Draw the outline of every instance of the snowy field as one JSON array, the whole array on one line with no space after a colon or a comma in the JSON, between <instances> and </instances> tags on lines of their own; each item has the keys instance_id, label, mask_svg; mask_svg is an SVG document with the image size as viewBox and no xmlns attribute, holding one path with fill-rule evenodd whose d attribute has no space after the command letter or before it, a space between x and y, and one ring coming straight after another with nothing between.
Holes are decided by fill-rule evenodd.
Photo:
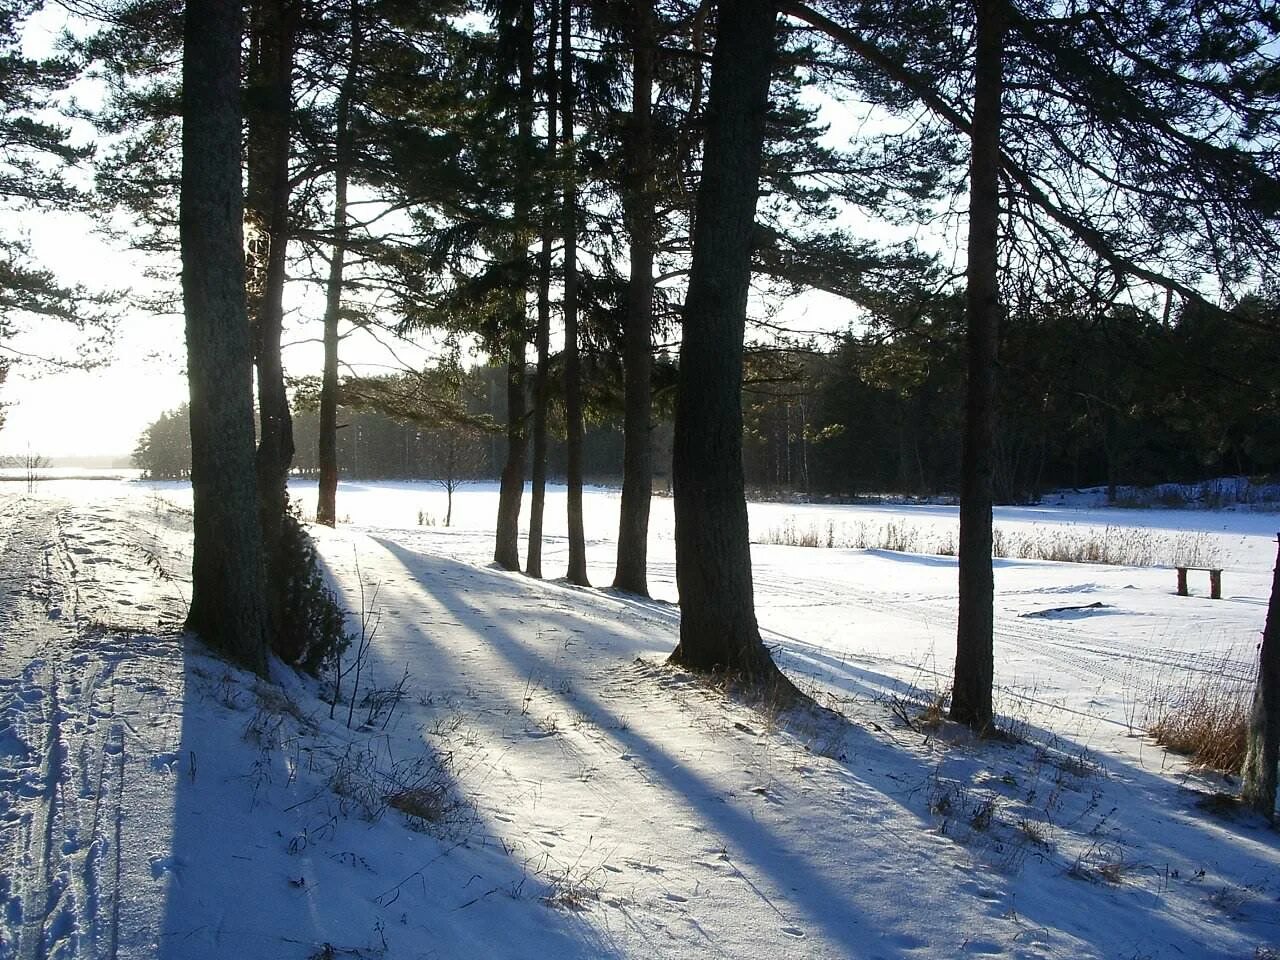
<instances>
[{"instance_id":1,"label":"snowy field","mask_svg":"<svg viewBox=\"0 0 1280 960\"><path fill-rule=\"evenodd\" d=\"M1159 957L1280 957L1280 834L1213 799L1235 785L1191 770L1142 736L1154 703L1202 677L1250 684L1280 521L1267 513L1096 509L1065 503L996 511L1006 545L1104 540L1159 566L1098 565L1009 558L996 561L997 707L1021 742L983 742L919 716L947 686L954 642L955 558L932 553L955 539L954 507L751 505L753 540L816 539L835 547L753 546L758 619L784 670L843 717L753 712L663 664L677 632L670 500L653 501L649 601L610 592L618 494L604 489L586 493L590 590L499 571L491 566L494 488L464 487L447 530L443 490L423 483L343 484L337 531L316 531L324 560L345 601L373 638L354 703L325 704L318 686L281 670L271 687L215 661L177 633L188 592L190 490L181 484L61 480L0 486L0 573L9 585L0 612L0 957L334 958L415 957ZM1192 597L1175 597L1173 561L1193 555L1223 569L1223 600L1208 600L1207 574L1192 574ZM564 571L564 489L550 491L544 572ZM919 553L839 545L892 540ZM306 511L314 509L314 483L293 487Z\"/></svg>"}]
</instances>

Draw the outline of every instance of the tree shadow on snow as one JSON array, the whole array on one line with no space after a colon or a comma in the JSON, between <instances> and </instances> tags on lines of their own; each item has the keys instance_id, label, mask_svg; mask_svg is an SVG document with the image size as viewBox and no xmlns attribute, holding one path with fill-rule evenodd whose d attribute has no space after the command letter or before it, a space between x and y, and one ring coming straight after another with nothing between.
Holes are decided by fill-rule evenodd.
<instances>
[{"instance_id":1,"label":"tree shadow on snow","mask_svg":"<svg viewBox=\"0 0 1280 960\"><path fill-rule=\"evenodd\" d=\"M392 540L374 540L402 565L410 585L386 602L412 604L416 590L432 604L437 619L470 635L464 646L448 650L423 622L413 647L430 682L460 692L482 677L500 702L486 702L487 717L510 740L512 718L526 711L531 687L569 713L586 716L616 756L636 764L689 824L673 815L671 829L695 829L719 845L787 937L812 932L850 957L909 956L932 937L955 932L955 926L976 925L968 950L1025 938L1032 928L1061 935L1072 950L1085 945L1106 956L1139 924L1134 943L1193 947L1202 956L1228 956L1233 946L1218 953L1165 911L1170 882L1157 896L1132 887L1123 894L1074 863L1034 845L1015 862L992 864L986 853L941 834L933 793L950 783L946 755L913 749L847 720L839 730L797 731L796 758L792 767L820 793L830 822L848 818L851 838L813 836L783 812L798 797L770 797L769 789L713 778L680 750L681 731L655 730L645 718L626 714L624 687L640 685L642 696L704 696L676 673L625 666L621 656L610 669L588 674L572 651L575 643L612 644L620 655L635 647L636 630L675 627L678 612L669 605L613 592L583 591L409 550ZM1265 885L1280 848L1275 834L1248 822L1228 829L1179 809L1161 808L1170 792L1167 779L1109 755L1102 799L1122 784L1132 816L1091 807L1100 847L1115 825L1142 836L1141 861L1128 866L1135 871L1175 870L1190 882L1224 858ZM901 686L900 681L809 648L802 653L839 690L870 697ZM988 771L1030 748L987 742L955 747L958 762ZM1027 737L1053 743L1061 757L1083 756L1083 745L1027 725ZM907 876L913 902L907 911L885 911L885 896L900 895ZM940 855L955 860L955 877L941 876ZM960 949L960 944L934 941L930 948L943 953ZM1088 909L1063 910L1064 898L1088 902ZM730 729L715 735L751 738L754 731ZM1242 919L1266 934L1265 920L1256 916ZM1020 840L1015 836L990 841L990 847ZM1093 791L1085 779L1070 790Z\"/></svg>"},{"instance_id":2,"label":"tree shadow on snow","mask_svg":"<svg viewBox=\"0 0 1280 960\"><path fill-rule=\"evenodd\" d=\"M608 957L617 955L609 941L573 914L547 905L555 890L508 855L489 824L466 807L451 807L439 823L423 804L461 795L448 758L435 751L416 730L376 723L347 730L344 703L331 720L313 685L277 663L272 666L276 683L262 682L213 656L195 638L186 637L180 742L162 763L174 784L172 839L156 837L151 873L165 887L165 913L153 948L160 957L187 960L236 957L239 960L464 956ZM388 804L388 796L396 788L424 788L419 806ZM372 662L365 690L384 680Z\"/></svg>"}]
</instances>

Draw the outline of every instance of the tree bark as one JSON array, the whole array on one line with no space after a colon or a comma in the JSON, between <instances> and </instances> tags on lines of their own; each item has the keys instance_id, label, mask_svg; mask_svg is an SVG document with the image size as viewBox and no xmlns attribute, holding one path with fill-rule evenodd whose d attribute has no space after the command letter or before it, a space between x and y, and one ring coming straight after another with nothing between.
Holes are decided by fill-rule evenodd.
<instances>
[{"instance_id":1,"label":"tree bark","mask_svg":"<svg viewBox=\"0 0 1280 960\"><path fill-rule=\"evenodd\" d=\"M348 239L347 197L354 142L350 122L350 109L359 69L361 40L359 17L359 0L351 0L350 61L336 104L336 151L334 196L333 241L326 287L326 305L323 323L323 370L319 402L318 483L317 522L331 526L337 525L336 494L338 482L337 433L339 326L346 247Z\"/></svg>"},{"instance_id":2,"label":"tree bark","mask_svg":"<svg viewBox=\"0 0 1280 960\"><path fill-rule=\"evenodd\" d=\"M262 547L254 464L251 339L245 309L240 155L241 133L240 46L243 22L239 3L232 0L189 0L185 11L182 102L183 132L180 210L180 238L190 397L194 539L191 602L186 625L214 648L260 673L266 672L267 643Z\"/></svg>"},{"instance_id":3,"label":"tree bark","mask_svg":"<svg viewBox=\"0 0 1280 960\"><path fill-rule=\"evenodd\" d=\"M510 255L513 271L504 344L507 360L507 456L501 476L494 561L507 570L519 570L519 518L528 454L525 350L526 346L525 307L528 282L527 258L529 234L533 104L533 0L522 0L519 10L516 164L516 183L513 202L513 233Z\"/></svg>"},{"instance_id":4,"label":"tree bark","mask_svg":"<svg viewBox=\"0 0 1280 960\"><path fill-rule=\"evenodd\" d=\"M247 293L256 364L260 429L256 465L264 555L266 564L268 609L277 652L289 663L301 654L294 631L285 629L285 585L290 577L282 546L284 516L288 509L287 477L294 451L291 413L283 375L281 344L289 226L289 171L291 86L296 10L291 0L258 0L251 7L251 41L247 91L248 141L246 204L250 233Z\"/></svg>"},{"instance_id":5,"label":"tree bark","mask_svg":"<svg viewBox=\"0 0 1280 960\"><path fill-rule=\"evenodd\" d=\"M996 359L1000 311L998 277L999 174L1004 23L1003 0L973 0L976 17L975 100L972 128L971 180L968 242L967 329L967 385L961 473L957 647L950 718L984 731L993 720L993 615L992 522Z\"/></svg>"},{"instance_id":6,"label":"tree bark","mask_svg":"<svg viewBox=\"0 0 1280 960\"><path fill-rule=\"evenodd\" d=\"M1272 821L1276 819L1277 777L1280 764L1280 554L1274 569L1269 605L1260 647L1259 670L1252 704L1248 733L1248 747L1243 769L1241 796L1246 804Z\"/></svg>"},{"instance_id":7,"label":"tree bark","mask_svg":"<svg viewBox=\"0 0 1280 960\"><path fill-rule=\"evenodd\" d=\"M634 58L631 128L628 143L629 166L623 200L630 242L630 271L627 312L624 329L624 457L615 588L647 596L647 538L652 487L651 398L653 279L655 244L653 173L652 94L654 79L656 33L652 0L637 0L633 6Z\"/></svg>"},{"instance_id":8,"label":"tree bark","mask_svg":"<svg viewBox=\"0 0 1280 960\"><path fill-rule=\"evenodd\" d=\"M692 266L684 309L673 459L676 558L681 614L680 640L670 661L696 670L728 672L756 685L776 682L782 678L759 634L755 615L742 457L742 404L743 345L753 233L777 16L768 0L731 0L721 5L711 74L702 178L697 197Z\"/></svg>"},{"instance_id":9,"label":"tree bark","mask_svg":"<svg viewBox=\"0 0 1280 960\"><path fill-rule=\"evenodd\" d=\"M583 474L583 408L581 391L578 324L576 242L577 217L576 160L574 142L575 81L573 71L572 23L573 0L562 0L561 17L562 36L561 105L565 166L563 206L564 214L564 384L567 431L567 489L568 557L567 580L576 585L589 586L586 564L582 498Z\"/></svg>"},{"instance_id":10,"label":"tree bark","mask_svg":"<svg viewBox=\"0 0 1280 960\"><path fill-rule=\"evenodd\" d=\"M548 44L546 64L546 121L547 125L544 175L541 181L541 235L538 271L536 346L537 356L533 392L531 498L526 569L528 577L542 578L541 563L547 470L550 348L550 294L554 237L554 171L557 148L557 72L556 68L558 9L556 0L551 1L548 19Z\"/></svg>"}]
</instances>

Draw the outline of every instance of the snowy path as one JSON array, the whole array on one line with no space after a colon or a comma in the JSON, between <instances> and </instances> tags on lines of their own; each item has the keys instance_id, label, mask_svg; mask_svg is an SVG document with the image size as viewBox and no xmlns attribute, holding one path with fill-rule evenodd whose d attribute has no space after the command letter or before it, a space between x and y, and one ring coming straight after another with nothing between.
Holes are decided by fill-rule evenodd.
<instances>
[{"instance_id":1,"label":"snowy path","mask_svg":"<svg viewBox=\"0 0 1280 960\"><path fill-rule=\"evenodd\" d=\"M167 719L169 688L156 685L154 663L168 661L158 675L182 675L177 643L139 636L126 626L89 616L110 606L152 614L158 609L138 596L108 596L92 572L97 565L115 566L110 578L146 584L154 578L133 573L97 548L114 546L92 535L109 529L82 517L75 534L67 531L73 511L67 502L19 497L2 503L0 564L0 745L4 773L0 791L0 863L5 864L0 890L9 938L0 930L0 956L8 958L117 957L121 949L122 894L147 865L127 864L122 854L135 820L127 808L150 798L150 786L130 784L130 760L150 757L153 747L177 736ZM126 939L151 941L146 931L133 928ZM135 853L148 845L133 843Z\"/></svg>"},{"instance_id":2,"label":"snowy path","mask_svg":"<svg viewBox=\"0 0 1280 960\"><path fill-rule=\"evenodd\" d=\"M386 641L378 647L376 684L390 684L409 668L420 708L407 708L419 729L453 718L470 741L497 752L459 777L462 789L475 795L488 829L610 934L620 955L672 956L937 957L970 952L996 956L1071 957L1100 956L1095 923L1122 940L1124 900L1110 897L1085 921L1057 919L1032 931L1021 914L1055 916L1054 901L1078 894L1079 881L1062 878L1107 842L1106 856L1152 858L1198 856L1224 834L1164 815L1121 817L1105 805L1114 793L1155 797L1170 785L1123 765L1103 784L1079 744L1060 743L1056 759L1001 754L999 779L983 769L991 760L963 744L955 751L891 731L883 696L891 677L870 671L866 660L774 634L785 663L804 666L818 688L848 693L853 680L860 702L845 703L863 723L838 730L775 729L766 718L731 704L686 676L656 667L675 643L676 611L667 604L528 579L436 556L414 532L341 530L323 535L324 553L354 606L357 561L369 596L375 583ZM764 594L841 612L876 610L883 620L947 622L942 601L927 610L870 596L850 596L840 576L802 581L766 572ZM1075 653L1085 634L1004 618L1001 640L1035 647L1045 670L1058 672L1089 655ZM971 829L979 784L999 784L1002 828ZM1039 843L1019 823L1043 823L1048 834L1062 818L1093 825L1093 836ZM1147 928L1142 937L1166 943L1174 954L1192 944L1206 956L1218 955L1182 931ZM947 836L950 805L969 809L958 815L966 845ZM1265 846L1249 848L1255 883L1269 856ZM1149 847L1130 834L1138 829L1178 841ZM1027 860L1031 884L1003 875ZM1174 652L1169 663L1196 665Z\"/></svg>"}]
</instances>

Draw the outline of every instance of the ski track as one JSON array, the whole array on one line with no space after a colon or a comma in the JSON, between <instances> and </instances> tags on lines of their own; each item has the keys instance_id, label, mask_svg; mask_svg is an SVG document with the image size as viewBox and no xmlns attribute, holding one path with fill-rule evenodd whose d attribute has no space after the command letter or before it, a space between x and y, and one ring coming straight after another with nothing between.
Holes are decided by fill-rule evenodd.
<instances>
[{"instance_id":1,"label":"ski track","mask_svg":"<svg viewBox=\"0 0 1280 960\"><path fill-rule=\"evenodd\" d=\"M158 608L118 595L112 586L139 580L139 574L109 560L95 548L108 544L92 535L106 531L91 513L75 515L67 502L21 497L0 504L0 585L0 762L0 796L13 798L8 807L0 807L0 861L5 867L0 884L0 905L13 940L0 939L1 960L60 960L64 958L117 958L118 950L127 759L147 747L129 716L160 716L157 685L142 683L156 639L139 640L101 616L115 606ZM117 712L122 694L133 701L128 710Z\"/></svg>"}]
</instances>

